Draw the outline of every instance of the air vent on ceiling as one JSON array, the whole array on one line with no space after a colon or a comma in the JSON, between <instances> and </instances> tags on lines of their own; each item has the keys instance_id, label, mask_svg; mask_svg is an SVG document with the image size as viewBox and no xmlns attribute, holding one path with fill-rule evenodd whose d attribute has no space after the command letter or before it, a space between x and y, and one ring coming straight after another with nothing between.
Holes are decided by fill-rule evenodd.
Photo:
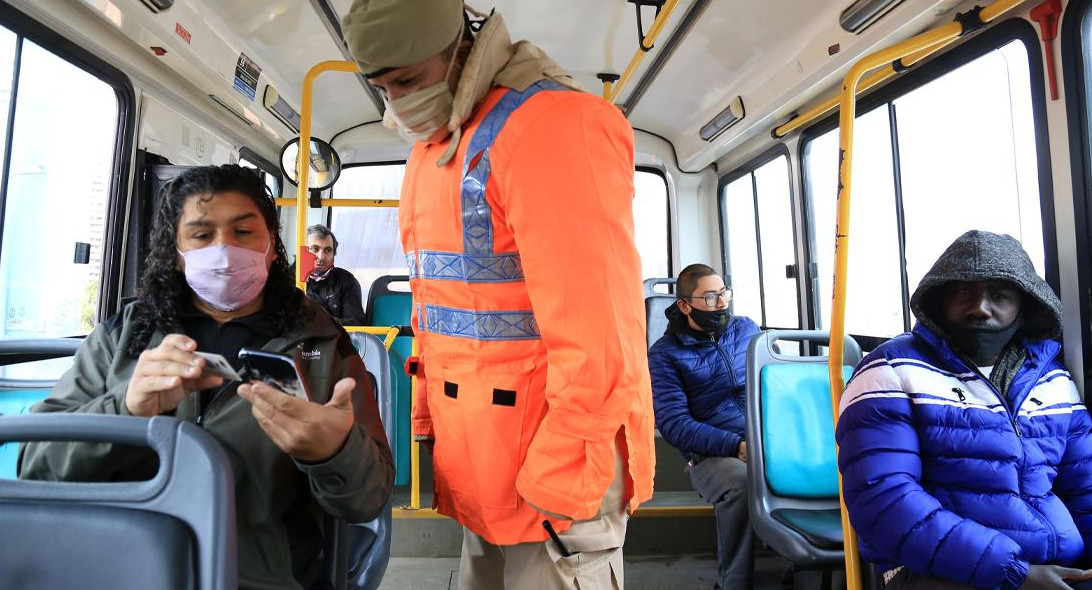
<instances>
[{"instance_id":1,"label":"air vent on ceiling","mask_svg":"<svg viewBox=\"0 0 1092 590\"><path fill-rule=\"evenodd\" d=\"M300 114L295 111L279 94L271 85L267 85L263 97L263 104L267 110L294 132L298 134L301 121Z\"/></svg>"},{"instance_id":2,"label":"air vent on ceiling","mask_svg":"<svg viewBox=\"0 0 1092 590\"><path fill-rule=\"evenodd\" d=\"M173 6L175 0L141 0L146 7L154 13L158 13L167 10Z\"/></svg>"},{"instance_id":3,"label":"air vent on ceiling","mask_svg":"<svg viewBox=\"0 0 1092 590\"><path fill-rule=\"evenodd\" d=\"M249 126L254 124L241 113L226 103L221 99L215 95L210 94L209 97L217 104L224 109Z\"/></svg>"}]
</instances>

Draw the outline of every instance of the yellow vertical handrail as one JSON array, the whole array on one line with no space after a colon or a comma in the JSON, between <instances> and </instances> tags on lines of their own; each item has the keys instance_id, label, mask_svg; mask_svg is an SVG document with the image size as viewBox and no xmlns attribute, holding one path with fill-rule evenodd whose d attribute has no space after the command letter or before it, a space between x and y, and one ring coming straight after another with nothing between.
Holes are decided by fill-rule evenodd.
<instances>
[{"instance_id":1,"label":"yellow vertical handrail","mask_svg":"<svg viewBox=\"0 0 1092 590\"><path fill-rule=\"evenodd\" d=\"M918 35L886 49L867 56L856 63L845 76L840 97L839 178L835 240L835 257L829 355L829 372L833 413L836 428L839 414L840 400L844 385L842 370L844 355L846 289L848 268L853 142L857 88L866 73L904 57L913 55L920 59L942 47L965 32L959 20ZM860 590L862 582L857 536L851 525L845 505L841 476L839 472L839 497L843 530L847 590ZM980 11L980 19L987 24L1020 4L1025 0L999 0Z\"/></svg>"},{"instance_id":2,"label":"yellow vertical handrail","mask_svg":"<svg viewBox=\"0 0 1092 590\"><path fill-rule=\"evenodd\" d=\"M643 48L652 46L678 4L680 0L667 0L644 38L639 41L643 45L637 50L620 78L609 91L607 98L610 102L616 102L625 86L626 86L647 53ZM608 92L605 84L604 92Z\"/></svg>"},{"instance_id":3,"label":"yellow vertical handrail","mask_svg":"<svg viewBox=\"0 0 1092 590\"><path fill-rule=\"evenodd\" d=\"M304 242L307 224L306 224L308 200L308 177L310 153L312 103L314 82L319 75L328 71L337 71L358 73L356 62L344 61L325 61L317 64L310 69L305 76L302 87L300 132L299 139L299 154L297 158L297 197L296 201L297 233L297 252L300 245ZM299 289L307 290L302 274L302 264L296 264L296 284Z\"/></svg>"},{"instance_id":4,"label":"yellow vertical handrail","mask_svg":"<svg viewBox=\"0 0 1092 590\"><path fill-rule=\"evenodd\" d=\"M348 61L325 61L317 64L310 69L305 76L302 88L299 144L301 157L297 157L297 197L294 202L297 212L297 247L304 242L306 231L306 211L309 204L308 195L309 146L311 138L311 118L313 99L313 85L318 76L327 71L358 73L357 63ZM411 494L410 509L420 509L420 443L413 441L411 445ZM320 203L324 206L397 206L398 200L374 200L322 199ZM399 332L399 327L351 327L346 330L385 335L384 345L389 350ZM296 286L302 290L307 290L302 275L302 264L296 264ZM417 378L411 375L411 394L410 401L411 413L415 402L417 383ZM417 341L412 339L412 354L417 355ZM278 204L286 206L290 204L278 200Z\"/></svg>"},{"instance_id":5,"label":"yellow vertical handrail","mask_svg":"<svg viewBox=\"0 0 1092 590\"><path fill-rule=\"evenodd\" d=\"M414 440L411 444L411 486L410 509L417 510L421 508L420 499L420 489L421 485L420 476L420 443ZM416 400L416 396L418 384L418 379L416 375L410 375L411 383L410 396L411 429L412 431L412 415ZM411 340L411 356L417 356L418 352L417 338Z\"/></svg>"}]
</instances>

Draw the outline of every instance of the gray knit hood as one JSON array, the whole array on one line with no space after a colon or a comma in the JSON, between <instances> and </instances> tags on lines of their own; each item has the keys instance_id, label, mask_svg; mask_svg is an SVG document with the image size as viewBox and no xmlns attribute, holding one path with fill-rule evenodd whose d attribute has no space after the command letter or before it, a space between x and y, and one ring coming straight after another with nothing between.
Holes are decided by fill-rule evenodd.
<instances>
[{"instance_id":1,"label":"gray knit hood","mask_svg":"<svg viewBox=\"0 0 1092 590\"><path fill-rule=\"evenodd\" d=\"M1016 284L1026 295L1021 308L1024 324L1019 333L1031 339L1055 338L1061 335L1061 302L1048 284L1037 275L1030 259L1018 241L1009 235L1001 235L979 230L972 230L963 234L950 245L921 280L910 301L911 309L920 322L937 333L945 334L940 322L943 318L941 286L954 281L974 282L978 281L1003 280Z\"/></svg>"}]
</instances>

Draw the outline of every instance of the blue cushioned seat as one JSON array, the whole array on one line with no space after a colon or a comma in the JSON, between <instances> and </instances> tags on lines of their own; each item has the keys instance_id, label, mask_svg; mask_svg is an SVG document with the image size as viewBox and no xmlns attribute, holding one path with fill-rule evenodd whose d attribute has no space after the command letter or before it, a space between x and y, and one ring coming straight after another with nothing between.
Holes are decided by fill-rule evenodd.
<instances>
[{"instance_id":1,"label":"blue cushioned seat","mask_svg":"<svg viewBox=\"0 0 1092 590\"><path fill-rule=\"evenodd\" d=\"M833 418L827 358L822 356L794 356L781 353L775 345L779 340L804 342L825 346L830 339L827 332L767 330L753 340L748 349L746 438L748 445L749 506L752 526L757 536L798 569L828 570L841 567L844 563ZM860 349L850 337L845 342L843 374L847 379L861 356Z\"/></svg>"},{"instance_id":2,"label":"blue cushioned seat","mask_svg":"<svg viewBox=\"0 0 1092 590\"><path fill-rule=\"evenodd\" d=\"M765 475L771 491L780 496L811 498L832 498L838 495L837 463L833 427L833 413L830 398L828 366L824 363L793 363L768 364L761 369L763 453L765 457ZM852 373L852 367L843 367L844 379L848 380Z\"/></svg>"},{"instance_id":3,"label":"blue cushioned seat","mask_svg":"<svg viewBox=\"0 0 1092 590\"><path fill-rule=\"evenodd\" d=\"M395 486L401 486L410 484L410 450L411 436L410 411L411 383L403 369L405 362L412 354L412 336L398 336L391 347L389 356L393 371L394 394L392 398L393 418L393 434L389 441L396 466ZM408 289L408 275L389 275L378 277L369 289L364 325L371 326L409 326L411 321L412 296ZM391 290L392 285L405 284L404 290Z\"/></svg>"}]
</instances>

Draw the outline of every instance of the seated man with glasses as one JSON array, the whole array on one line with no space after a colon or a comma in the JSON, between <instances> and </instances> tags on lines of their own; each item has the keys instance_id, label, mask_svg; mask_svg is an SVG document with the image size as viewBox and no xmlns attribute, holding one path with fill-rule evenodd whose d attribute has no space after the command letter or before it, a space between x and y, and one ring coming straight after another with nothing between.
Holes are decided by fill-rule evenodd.
<instances>
[{"instance_id":1,"label":"seated man with glasses","mask_svg":"<svg viewBox=\"0 0 1092 590\"><path fill-rule=\"evenodd\" d=\"M733 294L713 268L703 264L692 264L681 271L676 284L677 302L665 311L670 323L664 335L649 350L649 362L657 427L666 441L681 451L688 462L687 470L694 489L714 505L718 536L718 589L750 588L753 568L753 536L748 516L745 429L745 374L747 345L761 330L750 318L730 315L728 306Z\"/></svg>"}]
</instances>

